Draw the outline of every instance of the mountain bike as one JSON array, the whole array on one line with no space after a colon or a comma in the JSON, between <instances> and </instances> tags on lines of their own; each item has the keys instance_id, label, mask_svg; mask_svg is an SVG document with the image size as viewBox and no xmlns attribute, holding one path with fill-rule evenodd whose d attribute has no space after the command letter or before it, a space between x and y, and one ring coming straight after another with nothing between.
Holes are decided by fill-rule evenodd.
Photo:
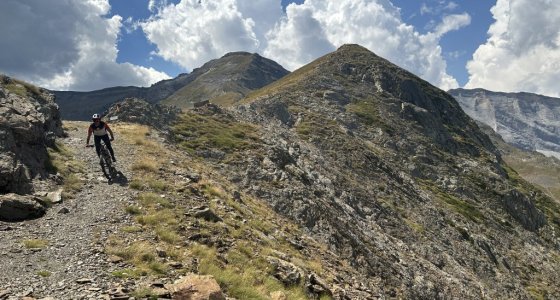
<instances>
[{"instance_id":1,"label":"mountain bike","mask_svg":"<svg viewBox=\"0 0 560 300\"><path fill-rule=\"evenodd\" d=\"M99 159L100 157L100 164L103 174L110 180L117 178L118 174L118 173L114 165L113 166L112 158L110 154L109 150L103 141L101 141L100 154ZM89 145L88 147L94 147L93 145Z\"/></svg>"}]
</instances>

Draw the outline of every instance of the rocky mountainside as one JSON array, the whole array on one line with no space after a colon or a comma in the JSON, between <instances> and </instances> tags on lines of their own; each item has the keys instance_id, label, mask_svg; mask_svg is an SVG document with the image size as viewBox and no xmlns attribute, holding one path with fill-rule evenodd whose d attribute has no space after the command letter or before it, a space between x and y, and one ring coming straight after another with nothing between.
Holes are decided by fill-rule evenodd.
<instances>
[{"instance_id":1,"label":"rocky mountainside","mask_svg":"<svg viewBox=\"0 0 560 300\"><path fill-rule=\"evenodd\" d=\"M157 128L123 122L112 124L119 176L113 180L103 177L93 150L84 147L87 122L64 122L67 135L46 151L53 169L59 174L54 181L61 194L42 218L13 223L0 220L0 299L170 299L183 299L204 292L207 299L556 299L560 298L560 204L523 179L503 161L500 151L450 95L356 44L343 47L262 88L226 108L210 103L182 113L176 120L167 140ZM118 114L127 115L128 105L120 105ZM1 116L11 119L17 110L12 109ZM36 194L42 200L50 195ZM1 192L0 204L6 203Z\"/></svg>"},{"instance_id":2,"label":"rocky mountainside","mask_svg":"<svg viewBox=\"0 0 560 300\"><path fill-rule=\"evenodd\" d=\"M289 72L276 63L259 55L242 52L227 53L223 58L213 60L187 74L182 74L173 79L161 81L148 88L132 87L115 87L89 92L54 91L57 103L60 107L60 111L63 119L72 120L87 120L95 113L100 113L106 110L114 103L130 97L144 99L148 102L154 104L163 101L164 104L171 105L183 108L192 107L193 103L208 101L223 103L239 100L250 91L260 88L280 78Z\"/></svg>"},{"instance_id":3,"label":"rocky mountainside","mask_svg":"<svg viewBox=\"0 0 560 300\"><path fill-rule=\"evenodd\" d=\"M560 270L559 249L560 212L558 203L524 181L504 163L497 149L450 95L357 45L346 45L246 97L240 105L226 110L209 106L187 113L175 128L175 139L187 151L214 163L215 167L242 190L268 202L277 212L299 224L361 274L362 282L370 297L392 297L412 299L475 299L560 297L560 290L556 284ZM343 276L328 279L334 285L353 281ZM205 123L204 127L191 125Z\"/></svg>"},{"instance_id":4,"label":"rocky mountainside","mask_svg":"<svg viewBox=\"0 0 560 300\"><path fill-rule=\"evenodd\" d=\"M493 92L482 89L467 90L462 88L448 91L460 104L465 112L474 119L490 126L507 142L522 149L536 151L549 155L553 155L560 159L560 99L528 93L509 93Z\"/></svg>"},{"instance_id":5,"label":"rocky mountainside","mask_svg":"<svg viewBox=\"0 0 560 300\"><path fill-rule=\"evenodd\" d=\"M58 107L54 101L54 96L45 90L6 76L0 75L0 194L14 193L19 194L28 194L33 192L32 178L46 178L48 174L48 164L49 160L47 147L55 147L55 138L63 133Z\"/></svg>"},{"instance_id":6,"label":"rocky mountainside","mask_svg":"<svg viewBox=\"0 0 560 300\"><path fill-rule=\"evenodd\" d=\"M262 87L279 79L289 73L288 71L274 61L265 58L257 54L253 54L245 52L233 52L226 55L219 59L213 60L205 64L200 68L193 70L191 75L194 79L162 102L163 103L177 106L183 108L187 108L192 107L194 103L205 101L221 104L231 104L241 99L251 91Z\"/></svg>"}]
</instances>

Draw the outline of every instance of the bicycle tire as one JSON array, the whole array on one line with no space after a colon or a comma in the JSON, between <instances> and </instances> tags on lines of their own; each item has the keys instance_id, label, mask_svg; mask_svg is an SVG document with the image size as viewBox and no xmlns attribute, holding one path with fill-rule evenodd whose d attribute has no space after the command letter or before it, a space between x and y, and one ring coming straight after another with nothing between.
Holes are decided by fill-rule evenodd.
<instances>
[{"instance_id":1,"label":"bicycle tire","mask_svg":"<svg viewBox=\"0 0 560 300\"><path fill-rule=\"evenodd\" d=\"M104 143L102 145L100 159L100 166L101 164L102 171L106 177L110 179L115 177L114 175L116 172L115 168L112 165L112 159L108 149Z\"/></svg>"}]
</instances>

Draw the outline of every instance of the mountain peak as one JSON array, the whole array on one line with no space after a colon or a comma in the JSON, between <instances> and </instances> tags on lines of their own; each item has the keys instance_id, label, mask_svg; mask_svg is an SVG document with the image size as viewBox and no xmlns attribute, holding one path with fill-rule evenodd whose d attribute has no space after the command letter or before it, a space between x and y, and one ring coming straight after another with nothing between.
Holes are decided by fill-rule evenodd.
<instances>
[{"instance_id":1,"label":"mountain peak","mask_svg":"<svg viewBox=\"0 0 560 300\"><path fill-rule=\"evenodd\" d=\"M231 52L227 53L223 56L221 57L224 58L234 56L257 56L259 55L255 53L251 53L243 51L234 51L236 52Z\"/></svg>"},{"instance_id":2,"label":"mountain peak","mask_svg":"<svg viewBox=\"0 0 560 300\"><path fill-rule=\"evenodd\" d=\"M354 52L359 51L372 52L368 49L358 44L344 44L338 48L337 51L338 52L349 52L347 51Z\"/></svg>"}]
</instances>

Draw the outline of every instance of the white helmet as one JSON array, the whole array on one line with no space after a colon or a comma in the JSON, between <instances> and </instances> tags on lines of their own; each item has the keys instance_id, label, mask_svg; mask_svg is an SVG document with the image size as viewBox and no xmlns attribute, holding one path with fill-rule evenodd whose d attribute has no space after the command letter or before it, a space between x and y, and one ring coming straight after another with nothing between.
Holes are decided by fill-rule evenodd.
<instances>
[{"instance_id":1,"label":"white helmet","mask_svg":"<svg viewBox=\"0 0 560 300\"><path fill-rule=\"evenodd\" d=\"M100 120L101 118L99 114L93 114L92 119L93 120Z\"/></svg>"}]
</instances>

